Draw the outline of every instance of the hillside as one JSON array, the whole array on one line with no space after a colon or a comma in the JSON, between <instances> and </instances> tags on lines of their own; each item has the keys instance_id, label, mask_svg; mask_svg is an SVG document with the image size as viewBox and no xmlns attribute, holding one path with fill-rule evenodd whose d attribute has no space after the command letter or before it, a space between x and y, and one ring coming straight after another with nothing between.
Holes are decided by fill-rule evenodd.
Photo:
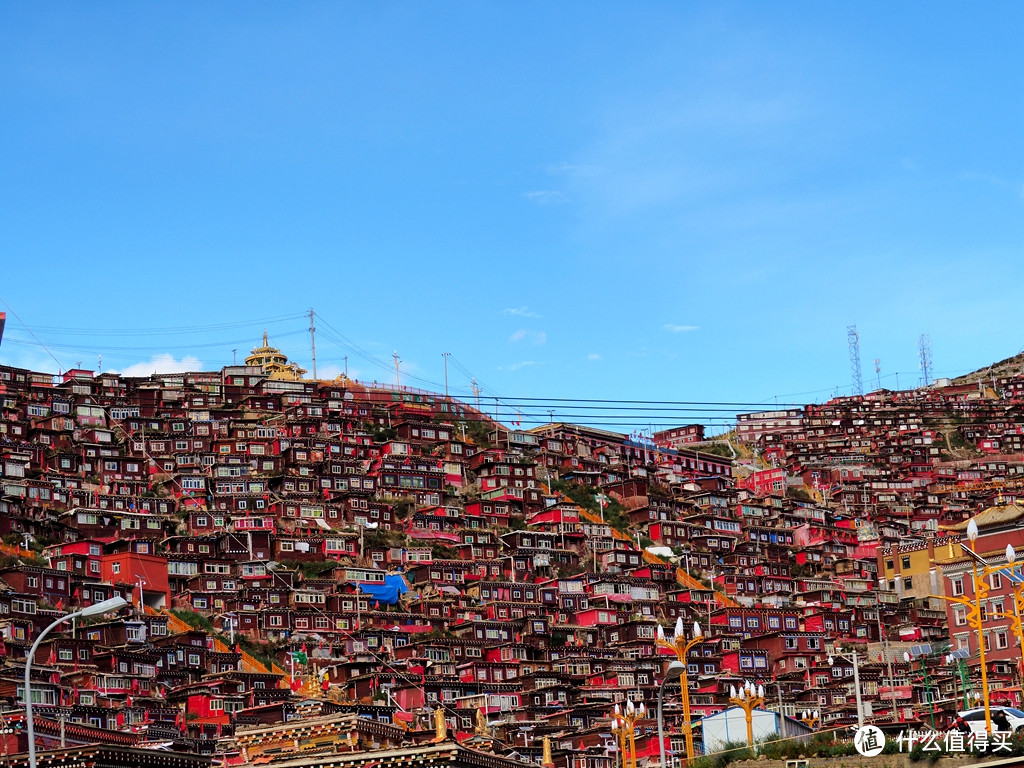
<instances>
[{"instance_id":1,"label":"hillside","mask_svg":"<svg viewBox=\"0 0 1024 768\"><path fill-rule=\"evenodd\" d=\"M994 378L998 378L1018 375L1024 372L1024 351L1015 355L954 379L952 380L954 384L965 384L974 383L980 380L990 380Z\"/></svg>"}]
</instances>

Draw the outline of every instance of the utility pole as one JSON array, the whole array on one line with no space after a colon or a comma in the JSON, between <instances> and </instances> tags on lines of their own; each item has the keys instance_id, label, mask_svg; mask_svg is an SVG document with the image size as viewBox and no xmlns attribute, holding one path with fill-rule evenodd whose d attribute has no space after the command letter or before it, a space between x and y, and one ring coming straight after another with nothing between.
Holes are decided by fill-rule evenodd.
<instances>
[{"instance_id":1,"label":"utility pole","mask_svg":"<svg viewBox=\"0 0 1024 768\"><path fill-rule=\"evenodd\" d=\"M233 366L238 364L237 363L237 348L236 348L232 350L233 354Z\"/></svg>"},{"instance_id":2,"label":"utility pole","mask_svg":"<svg viewBox=\"0 0 1024 768\"><path fill-rule=\"evenodd\" d=\"M481 389L478 385L474 376L471 380L471 388L474 394L476 400L477 410L481 412L481 402L480 397Z\"/></svg>"},{"instance_id":3,"label":"utility pole","mask_svg":"<svg viewBox=\"0 0 1024 768\"><path fill-rule=\"evenodd\" d=\"M881 390L880 377L880 361L879 357L874 359L874 364L876 375L876 380L877 388Z\"/></svg>"},{"instance_id":4,"label":"utility pole","mask_svg":"<svg viewBox=\"0 0 1024 768\"><path fill-rule=\"evenodd\" d=\"M446 399L449 399L448 374L448 368L447 366L448 362L449 352L444 352L442 356L444 364L444 372L445 394Z\"/></svg>"},{"instance_id":5,"label":"utility pole","mask_svg":"<svg viewBox=\"0 0 1024 768\"><path fill-rule=\"evenodd\" d=\"M310 321L310 325L309 330L311 338L312 367L313 379L315 382L317 379L317 370L316 361L315 340L314 310L311 308L308 313Z\"/></svg>"},{"instance_id":6,"label":"utility pole","mask_svg":"<svg viewBox=\"0 0 1024 768\"><path fill-rule=\"evenodd\" d=\"M344 363L345 378L348 379L348 356L346 355L343 357Z\"/></svg>"},{"instance_id":7,"label":"utility pole","mask_svg":"<svg viewBox=\"0 0 1024 768\"><path fill-rule=\"evenodd\" d=\"M393 353L394 364L396 372L396 386L399 390L401 388L400 379L400 364L401 360L396 349Z\"/></svg>"}]
</instances>

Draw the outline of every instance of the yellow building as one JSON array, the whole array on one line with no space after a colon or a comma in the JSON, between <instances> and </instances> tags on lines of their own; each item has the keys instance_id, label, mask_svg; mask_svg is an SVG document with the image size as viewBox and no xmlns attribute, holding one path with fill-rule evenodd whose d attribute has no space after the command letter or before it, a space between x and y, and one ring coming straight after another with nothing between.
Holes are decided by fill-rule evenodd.
<instances>
[{"instance_id":1,"label":"yellow building","mask_svg":"<svg viewBox=\"0 0 1024 768\"><path fill-rule=\"evenodd\" d=\"M263 333L263 345L252 350L250 355L244 360L247 366L261 367L266 374L272 379L294 381L300 380L307 370L299 367L297 363L289 363L287 357L279 349L269 346L267 332Z\"/></svg>"},{"instance_id":2,"label":"yellow building","mask_svg":"<svg viewBox=\"0 0 1024 768\"><path fill-rule=\"evenodd\" d=\"M963 558L959 545L960 536L954 533L929 538L925 541L889 547L879 547L877 556L879 587L884 591L894 592L901 598L915 598L926 599L931 595L945 594L940 566L949 565Z\"/></svg>"}]
</instances>

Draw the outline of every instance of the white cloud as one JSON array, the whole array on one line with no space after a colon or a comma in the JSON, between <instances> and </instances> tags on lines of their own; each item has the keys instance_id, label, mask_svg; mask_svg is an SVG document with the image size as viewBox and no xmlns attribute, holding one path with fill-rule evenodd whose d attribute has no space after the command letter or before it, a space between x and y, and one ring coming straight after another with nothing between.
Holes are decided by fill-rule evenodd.
<instances>
[{"instance_id":1,"label":"white cloud","mask_svg":"<svg viewBox=\"0 0 1024 768\"><path fill-rule=\"evenodd\" d=\"M587 361L602 361L602 356L597 353L591 353L587 355Z\"/></svg>"},{"instance_id":2,"label":"white cloud","mask_svg":"<svg viewBox=\"0 0 1024 768\"><path fill-rule=\"evenodd\" d=\"M517 316L532 319L538 319L542 317L540 314L531 310L526 306L515 308L509 308L502 310L502 314Z\"/></svg>"},{"instance_id":3,"label":"white cloud","mask_svg":"<svg viewBox=\"0 0 1024 768\"><path fill-rule=\"evenodd\" d=\"M522 361L510 364L506 366L499 366L499 370L515 371L527 367L533 366L538 364L538 362L533 360L526 361Z\"/></svg>"},{"instance_id":4,"label":"white cloud","mask_svg":"<svg viewBox=\"0 0 1024 768\"><path fill-rule=\"evenodd\" d=\"M678 333L695 331L699 329L699 326L690 325L664 324L661 329L674 333Z\"/></svg>"},{"instance_id":5,"label":"white cloud","mask_svg":"<svg viewBox=\"0 0 1024 768\"><path fill-rule=\"evenodd\" d=\"M177 361L170 353L155 354L149 362L135 363L117 372L122 376L131 377L145 377L157 373L176 373L203 370L201 361L193 356L186 356Z\"/></svg>"},{"instance_id":6,"label":"white cloud","mask_svg":"<svg viewBox=\"0 0 1024 768\"><path fill-rule=\"evenodd\" d=\"M569 198L565 193L557 190L537 190L524 193L524 197L533 202L540 205L558 204L568 202Z\"/></svg>"},{"instance_id":7,"label":"white cloud","mask_svg":"<svg viewBox=\"0 0 1024 768\"><path fill-rule=\"evenodd\" d=\"M528 341L534 345L540 345L546 343L546 333L542 331L535 332L524 329L520 329L512 334L509 338L510 343L518 343Z\"/></svg>"},{"instance_id":8,"label":"white cloud","mask_svg":"<svg viewBox=\"0 0 1024 768\"><path fill-rule=\"evenodd\" d=\"M333 380L345 373L345 367L332 363L318 364L317 369L317 377L321 380ZM361 374L359 370L355 368L349 367L348 372L349 379L358 380ZM311 376L313 371L310 371L307 375Z\"/></svg>"}]
</instances>

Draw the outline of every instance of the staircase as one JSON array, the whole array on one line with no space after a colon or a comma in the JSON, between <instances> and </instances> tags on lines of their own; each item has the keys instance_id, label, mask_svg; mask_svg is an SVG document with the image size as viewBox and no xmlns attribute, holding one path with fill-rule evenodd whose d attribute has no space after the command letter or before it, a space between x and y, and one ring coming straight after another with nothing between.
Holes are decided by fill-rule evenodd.
<instances>
[{"instance_id":1,"label":"staircase","mask_svg":"<svg viewBox=\"0 0 1024 768\"><path fill-rule=\"evenodd\" d=\"M271 664L269 668L263 663L244 650L241 650L241 670L246 672L281 675L287 684L291 685L291 677L286 671L275 664ZM168 620L168 626L172 632L179 633L198 629L166 610L158 611L147 606L145 612L165 616ZM215 635L210 635L213 642L213 650L218 652L229 653L234 650Z\"/></svg>"}]
</instances>

